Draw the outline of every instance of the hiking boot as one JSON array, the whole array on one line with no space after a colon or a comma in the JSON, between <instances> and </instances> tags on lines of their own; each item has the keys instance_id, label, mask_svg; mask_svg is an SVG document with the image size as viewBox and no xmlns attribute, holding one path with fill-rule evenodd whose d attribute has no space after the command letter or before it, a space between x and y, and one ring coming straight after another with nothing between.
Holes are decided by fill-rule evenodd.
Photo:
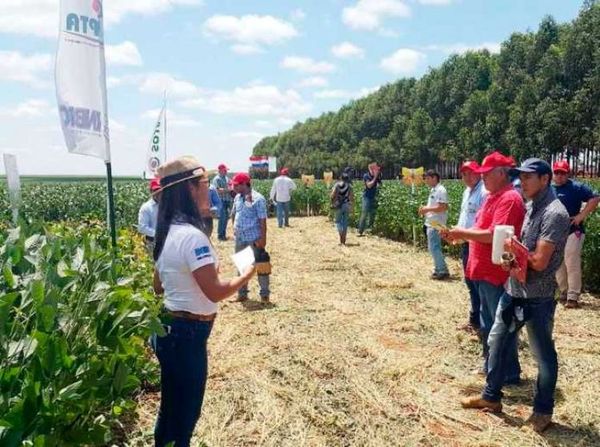
<instances>
[{"instance_id":1,"label":"hiking boot","mask_svg":"<svg viewBox=\"0 0 600 447\"><path fill-rule=\"evenodd\" d=\"M474 395L461 400L461 404L463 408L468 409L479 409L490 412L497 413L502 411L502 402L492 402L487 400L483 398L479 395Z\"/></svg>"},{"instance_id":2,"label":"hiking boot","mask_svg":"<svg viewBox=\"0 0 600 447\"><path fill-rule=\"evenodd\" d=\"M567 300L566 305L565 303L565 308L572 309L576 309L580 307L580 305L578 301L574 300Z\"/></svg>"},{"instance_id":3,"label":"hiking boot","mask_svg":"<svg viewBox=\"0 0 600 447\"><path fill-rule=\"evenodd\" d=\"M541 433L547 429L552 423L552 415L533 412L531 416L527 420L524 426L530 428L537 433Z\"/></svg>"}]
</instances>

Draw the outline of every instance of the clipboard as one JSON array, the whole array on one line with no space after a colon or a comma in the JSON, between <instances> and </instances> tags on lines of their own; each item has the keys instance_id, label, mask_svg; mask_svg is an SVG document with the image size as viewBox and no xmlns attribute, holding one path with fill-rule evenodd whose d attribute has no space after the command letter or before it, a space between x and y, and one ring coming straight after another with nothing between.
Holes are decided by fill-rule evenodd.
<instances>
[{"instance_id":1,"label":"clipboard","mask_svg":"<svg viewBox=\"0 0 600 447\"><path fill-rule=\"evenodd\" d=\"M510 239L509 252L513 257L512 261L514 266L511 270L511 273L520 283L525 284L527 275L529 252L528 248L519 241L515 235Z\"/></svg>"}]
</instances>

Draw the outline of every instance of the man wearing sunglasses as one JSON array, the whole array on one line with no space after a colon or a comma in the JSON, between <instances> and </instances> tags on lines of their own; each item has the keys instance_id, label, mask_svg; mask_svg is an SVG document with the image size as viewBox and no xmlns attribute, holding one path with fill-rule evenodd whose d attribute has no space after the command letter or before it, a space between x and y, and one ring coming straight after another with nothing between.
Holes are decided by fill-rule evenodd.
<instances>
[{"instance_id":1,"label":"man wearing sunglasses","mask_svg":"<svg viewBox=\"0 0 600 447\"><path fill-rule=\"evenodd\" d=\"M584 220L597 209L600 200L600 196L588 186L580 182L575 181L569 178L570 167L568 161L562 160L553 163L553 187L558 198L563 204L567 210L571 219L571 225L565 249L564 260L556 276L559 287L561 302L565 303L565 308L578 308L582 284L581 255L585 234Z\"/></svg>"}]
</instances>

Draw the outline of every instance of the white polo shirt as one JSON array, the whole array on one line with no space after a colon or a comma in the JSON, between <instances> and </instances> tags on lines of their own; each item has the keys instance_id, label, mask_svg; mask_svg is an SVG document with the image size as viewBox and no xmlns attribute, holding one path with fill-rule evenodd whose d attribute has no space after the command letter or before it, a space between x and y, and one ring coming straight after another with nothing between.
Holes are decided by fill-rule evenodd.
<instances>
[{"instance_id":1,"label":"white polo shirt","mask_svg":"<svg viewBox=\"0 0 600 447\"><path fill-rule=\"evenodd\" d=\"M279 202L289 202L291 199L291 191L296 190L296 185L293 180L286 176L283 175L276 178L273 182L272 187L270 193L270 199Z\"/></svg>"},{"instance_id":2,"label":"white polo shirt","mask_svg":"<svg viewBox=\"0 0 600 447\"><path fill-rule=\"evenodd\" d=\"M436 206L441 203L448 204L448 197L447 192L444 186L439 182L435 187L431 188L430 193L428 199L427 206L430 207ZM442 225L446 225L448 216L448 211L443 211L441 212L430 212L426 213L425 217L425 225L429 227L432 221L436 221L438 223Z\"/></svg>"},{"instance_id":3,"label":"white polo shirt","mask_svg":"<svg viewBox=\"0 0 600 447\"><path fill-rule=\"evenodd\" d=\"M164 290L164 304L167 309L173 311L184 311L201 315L208 315L216 313L218 309L218 305L208 299L195 280L192 272L201 267L212 264L218 264L216 253L205 234L191 224L183 223L172 223L161 253L156 263L156 267Z\"/></svg>"}]
</instances>

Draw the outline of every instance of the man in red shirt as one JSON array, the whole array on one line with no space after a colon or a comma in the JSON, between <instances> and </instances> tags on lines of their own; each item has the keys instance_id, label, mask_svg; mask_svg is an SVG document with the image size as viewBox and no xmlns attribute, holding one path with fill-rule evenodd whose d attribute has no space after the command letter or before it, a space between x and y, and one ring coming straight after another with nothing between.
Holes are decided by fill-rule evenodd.
<instances>
[{"instance_id":1,"label":"man in red shirt","mask_svg":"<svg viewBox=\"0 0 600 447\"><path fill-rule=\"evenodd\" d=\"M487 374L488 356L489 349L487 341L493 323L500 298L504 292L504 286L509 274L503 270L501 266L492 263L492 244L495 225L512 225L515 229L514 234L521 234L525 213L525 209L522 197L514 188L510 180L509 171L513 163L512 157L506 157L497 151L484 158L480 168L476 171L482 175L485 188L489 193L476 217L475 225L470 229L454 228L442 234L448 241L463 240L469 241L469 256L465 276L473 282L479 293L481 301L480 315L484 362L482 373ZM516 339L513 345L507 349L507 372L505 384L515 384L520 382L520 369Z\"/></svg>"}]
</instances>

